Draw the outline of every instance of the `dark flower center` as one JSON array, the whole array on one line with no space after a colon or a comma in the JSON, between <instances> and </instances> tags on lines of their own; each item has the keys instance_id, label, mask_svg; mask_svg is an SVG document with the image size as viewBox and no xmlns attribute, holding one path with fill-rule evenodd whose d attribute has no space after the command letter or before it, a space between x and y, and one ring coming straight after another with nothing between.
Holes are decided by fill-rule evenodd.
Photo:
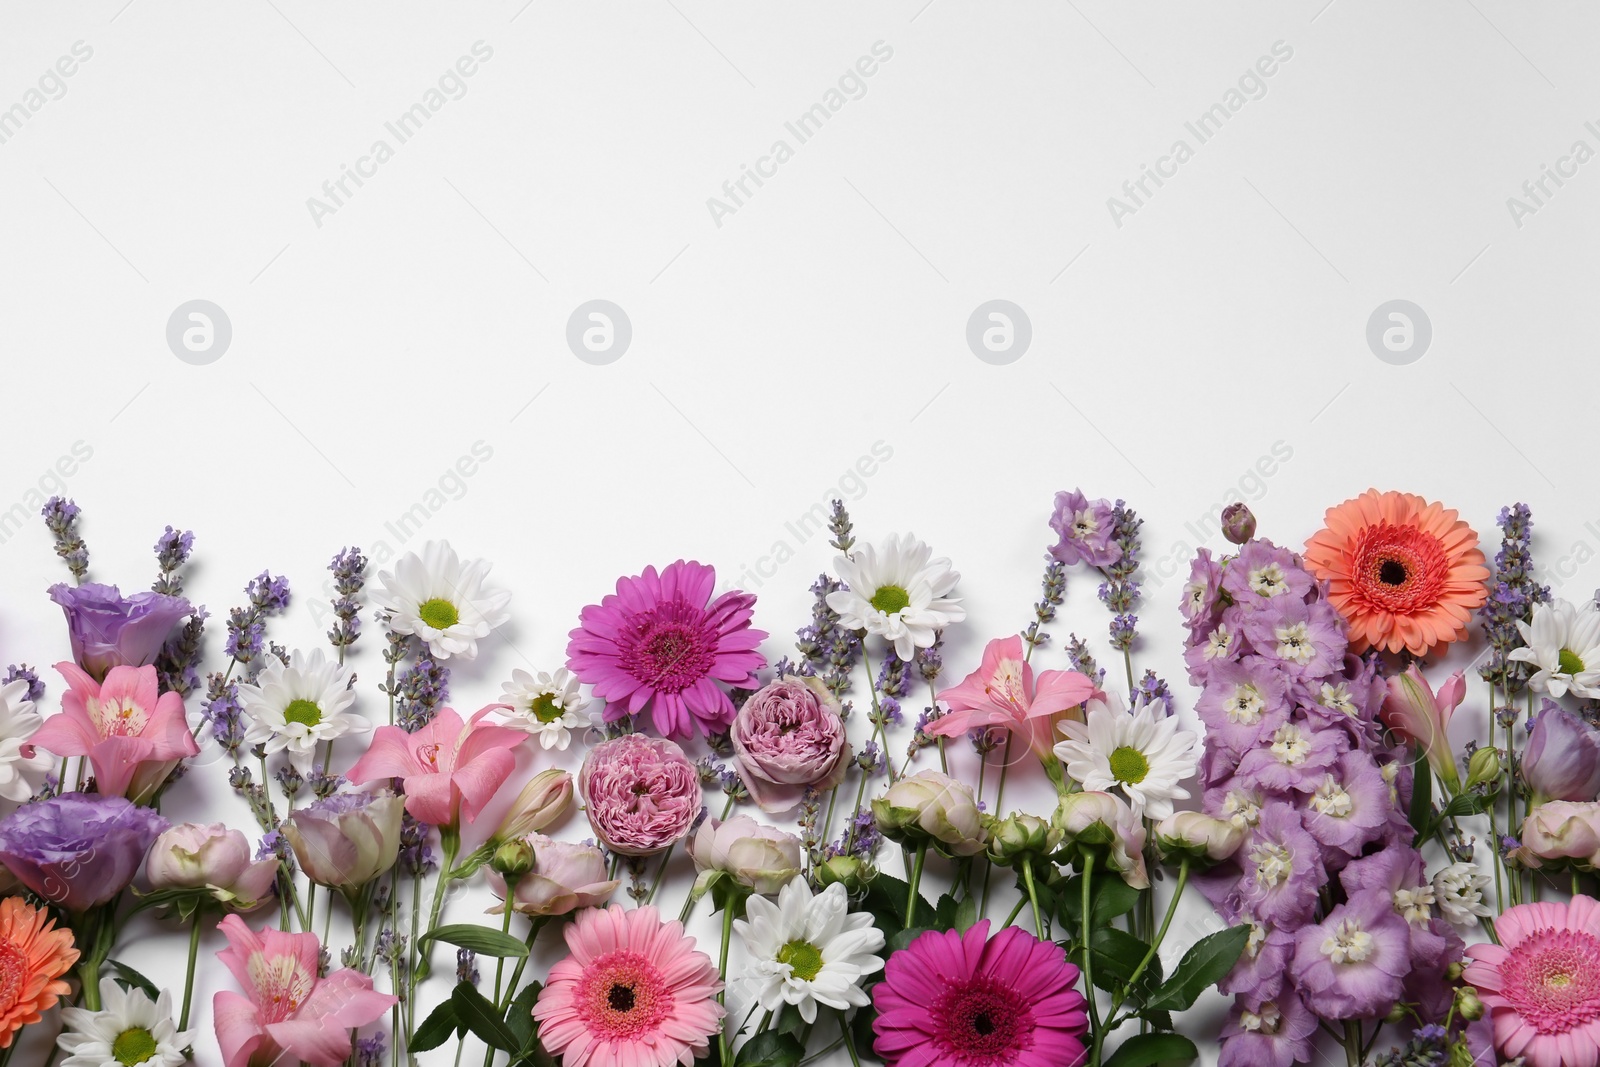
<instances>
[{"instance_id":1,"label":"dark flower center","mask_svg":"<svg viewBox=\"0 0 1600 1067\"><path fill-rule=\"evenodd\" d=\"M980 1011L973 1018L973 1029L980 1035L988 1036L994 1032L995 1027L987 1012Z\"/></svg>"},{"instance_id":2,"label":"dark flower center","mask_svg":"<svg viewBox=\"0 0 1600 1067\"><path fill-rule=\"evenodd\" d=\"M1402 562L1390 559L1382 562L1379 569L1379 580L1385 584L1393 586L1403 585L1407 578L1407 570Z\"/></svg>"},{"instance_id":3,"label":"dark flower center","mask_svg":"<svg viewBox=\"0 0 1600 1067\"><path fill-rule=\"evenodd\" d=\"M630 1012L635 1007L636 999L634 991L631 986L620 984L613 984L608 993L608 1004L614 1010L620 1012Z\"/></svg>"},{"instance_id":4,"label":"dark flower center","mask_svg":"<svg viewBox=\"0 0 1600 1067\"><path fill-rule=\"evenodd\" d=\"M1035 1021L1026 1001L1015 989L989 976L977 976L964 983L951 984L931 1007L937 1030L935 1041L953 1054L956 1061L989 1061L1000 1063L1013 1061L1019 1052L1031 1045Z\"/></svg>"},{"instance_id":5,"label":"dark flower center","mask_svg":"<svg viewBox=\"0 0 1600 1067\"><path fill-rule=\"evenodd\" d=\"M619 666L644 683L661 692L680 693L703 679L715 664L718 639L704 617L704 613L680 601L658 606L652 613L635 616L632 622L634 634L622 638Z\"/></svg>"}]
</instances>

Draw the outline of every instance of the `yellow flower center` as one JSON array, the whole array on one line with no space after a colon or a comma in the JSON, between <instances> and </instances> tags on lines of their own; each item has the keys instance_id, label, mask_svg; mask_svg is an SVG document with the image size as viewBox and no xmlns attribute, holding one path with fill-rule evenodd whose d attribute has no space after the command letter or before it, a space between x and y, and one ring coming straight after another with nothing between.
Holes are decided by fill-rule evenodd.
<instances>
[{"instance_id":1,"label":"yellow flower center","mask_svg":"<svg viewBox=\"0 0 1600 1067\"><path fill-rule=\"evenodd\" d=\"M1125 784L1137 784L1143 781L1149 771L1149 764L1142 752L1130 746L1120 746L1107 757L1111 774L1118 782Z\"/></svg>"},{"instance_id":2,"label":"yellow flower center","mask_svg":"<svg viewBox=\"0 0 1600 1067\"><path fill-rule=\"evenodd\" d=\"M450 601L440 598L433 598L419 605L417 613L420 620L432 628L442 631L458 623L459 615L456 608Z\"/></svg>"},{"instance_id":3,"label":"yellow flower center","mask_svg":"<svg viewBox=\"0 0 1600 1067\"><path fill-rule=\"evenodd\" d=\"M309 727L314 726L320 723L322 715L320 707L315 702L304 699L297 699L290 702L284 711L285 722L296 723Z\"/></svg>"},{"instance_id":4,"label":"yellow flower center","mask_svg":"<svg viewBox=\"0 0 1600 1067\"><path fill-rule=\"evenodd\" d=\"M157 1043L148 1029L135 1028L124 1031L116 1037L111 1046L112 1055L116 1062L127 1067L145 1063L153 1057L157 1051Z\"/></svg>"},{"instance_id":5,"label":"yellow flower center","mask_svg":"<svg viewBox=\"0 0 1600 1067\"><path fill-rule=\"evenodd\" d=\"M800 940L793 940L782 946L776 956L777 963L790 965L793 977L806 981L814 980L820 972L824 962L821 952L814 944Z\"/></svg>"},{"instance_id":6,"label":"yellow flower center","mask_svg":"<svg viewBox=\"0 0 1600 1067\"><path fill-rule=\"evenodd\" d=\"M893 615L905 609L910 603L909 595L905 589L896 585L888 585L878 588L870 600L871 606L887 615Z\"/></svg>"},{"instance_id":7,"label":"yellow flower center","mask_svg":"<svg viewBox=\"0 0 1600 1067\"><path fill-rule=\"evenodd\" d=\"M1558 669L1561 674L1575 676L1585 671L1585 664L1579 656L1568 649L1562 648L1558 653Z\"/></svg>"}]
</instances>

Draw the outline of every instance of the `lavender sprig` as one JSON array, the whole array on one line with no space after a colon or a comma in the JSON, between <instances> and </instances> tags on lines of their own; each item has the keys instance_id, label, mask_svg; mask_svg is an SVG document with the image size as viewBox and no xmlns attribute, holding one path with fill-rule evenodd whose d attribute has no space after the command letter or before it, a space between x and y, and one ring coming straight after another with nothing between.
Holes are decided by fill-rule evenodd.
<instances>
[{"instance_id":1,"label":"lavender sprig","mask_svg":"<svg viewBox=\"0 0 1600 1067\"><path fill-rule=\"evenodd\" d=\"M1047 564L1041 584L1041 598L1034 606L1035 618L1023 633L1023 641L1030 656L1033 650L1048 642L1050 635L1042 630L1042 626L1056 619L1057 610L1064 601L1066 584L1066 569L1065 564L1046 555Z\"/></svg>"},{"instance_id":2,"label":"lavender sprig","mask_svg":"<svg viewBox=\"0 0 1600 1067\"><path fill-rule=\"evenodd\" d=\"M1532 669L1531 665L1509 659L1509 654L1524 644L1517 623L1530 621L1534 605L1550 601L1550 590L1535 581L1531 547L1532 527L1531 512L1527 505L1520 502L1501 510L1496 521L1502 532L1501 546L1495 557L1494 583L1487 600L1477 611L1491 650L1488 662L1480 671L1481 676L1497 689L1510 705L1510 698L1524 689Z\"/></svg>"},{"instance_id":3,"label":"lavender sprig","mask_svg":"<svg viewBox=\"0 0 1600 1067\"><path fill-rule=\"evenodd\" d=\"M346 649L355 644L360 634L360 606L358 597L364 585L367 560L358 547L347 547L333 557L328 568L333 575L335 589L338 594L332 605L337 621L327 635L331 643L337 650L342 664Z\"/></svg>"},{"instance_id":4,"label":"lavender sprig","mask_svg":"<svg viewBox=\"0 0 1600 1067\"><path fill-rule=\"evenodd\" d=\"M1132 579L1139 567L1140 529L1143 521L1119 499L1113 509L1114 539L1121 549L1120 558L1102 570L1107 580L1098 588L1098 595L1114 615L1110 628L1111 645L1118 651L1128 652L1136 635L1137 616L1131 613L1140 598L1140 583Z\"/></svg>"},{"instance_id":5,"label":"lavender sprig","mask_svg":"<svg viewBox=\"0 0 1600 1067\"><path fill-rule=\"evenodd\" d=\"M153 591L170 596L182 596L183 578L180 572L189 559L193 547L194 535L192 531L177 531L169 525L155 543L154 550L158 564L158 576L152 586Z\"/></svg>"},{"instance_id":6,"label":"lavender sprig","mask_svg":"<svg viewBox=\"0 0 1600 1067\"><path fill-rule=\"evenodd\" d=\"M76 583L81 584L87 575L89 555L86 545L78 533L77 525L81 510L72 500L53 495L40 510L46 525L53 536L55 552L66 564Z\"/></svg>"}]
</instances>

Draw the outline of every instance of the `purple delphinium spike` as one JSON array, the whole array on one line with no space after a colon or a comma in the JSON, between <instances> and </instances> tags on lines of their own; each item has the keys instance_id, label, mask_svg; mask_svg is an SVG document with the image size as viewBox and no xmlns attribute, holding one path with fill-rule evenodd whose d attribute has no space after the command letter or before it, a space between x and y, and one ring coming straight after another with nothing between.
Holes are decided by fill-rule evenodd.
<instances>
[{"instance_id":1,"label":"purple delphinium spike","mask_svg":"<svg viewBox=\"0 0 1600 1067\"><path fill-rule=\"evenodd\" d=\"M56 496L50 498L41 510L47 527L53 536L56 554L65 562L75 581L81 584L87 575L89 554L85 543L78 534L77 525L81 510L72 500Z\"/></svg>"}]
</instances>

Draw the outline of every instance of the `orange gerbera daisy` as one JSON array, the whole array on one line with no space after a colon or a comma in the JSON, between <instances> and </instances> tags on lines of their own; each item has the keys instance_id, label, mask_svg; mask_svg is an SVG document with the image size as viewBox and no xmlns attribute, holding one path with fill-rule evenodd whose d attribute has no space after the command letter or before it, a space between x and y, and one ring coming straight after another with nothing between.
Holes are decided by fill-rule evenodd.
<instances>
[{"instance_id":1,"label":"orange gerbera daisy","mask_svg":"<svg viewBox=\"0 0 1600 1067\"><path fill-rule=\"evenodd\" d=\"M0 1049L9 1048L18 1029L35 1022L63 996L69 992L69 985L61 979L79 959L70 930L58 929L44 911L30 906L17 897L0 898Z\"/></svg>"},{"instance_id":2,"label":"orange gerbera daisy","mask_svg":"<svg viewBox=\"0 0 1600 1067\"><path fill-rule=\"evenodd\" d=\"M1485 601L1489 574L1476 532L1452 510L1412 494L1371 490L1326 511L1326 527L1308 540L1303 558L1316 577L1329 583L1329 600L1349 624L1351 649L1359 653L1370 647L1393 652L1405 650L1420 656L1432 647L1463 638L1472 611Z\"/></svg>"}]
</instances>

